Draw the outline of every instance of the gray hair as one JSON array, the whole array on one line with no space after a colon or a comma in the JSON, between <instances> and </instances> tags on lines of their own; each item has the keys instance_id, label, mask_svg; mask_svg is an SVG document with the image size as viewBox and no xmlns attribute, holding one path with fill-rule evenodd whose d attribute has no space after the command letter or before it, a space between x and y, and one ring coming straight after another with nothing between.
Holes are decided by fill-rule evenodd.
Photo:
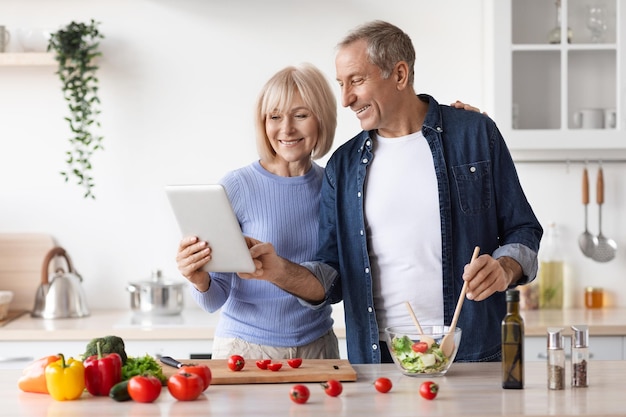
<instances>
[{"instance_id":1,"label":"gray hair","mask_svg":"<svg viewBox=\"0 0 626 417\"><path fill-rule=\"evenodd\" d=\"M401 61L406 62L409 68L409 85L413 85L414 79L415 49L409 36L399 28L387 22L379 20L375 20L364 24L353 29L337 46L337 48L342 48L360 40L365 40L367 44L367 53L369 61L381 69L382 78L386 79L389 78L396 64Z\"/></svg>"}]
</instances>

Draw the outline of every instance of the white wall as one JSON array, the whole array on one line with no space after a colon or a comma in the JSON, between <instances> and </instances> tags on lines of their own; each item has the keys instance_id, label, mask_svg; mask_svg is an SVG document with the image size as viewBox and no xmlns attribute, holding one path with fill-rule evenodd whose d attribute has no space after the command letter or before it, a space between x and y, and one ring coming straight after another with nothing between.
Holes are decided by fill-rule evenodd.
<instances>
[{"instance_id":1,"label":"white wall","mask_svg":"<svg viewBox=\"0 0 626 417\"><path fill-rule=\"evenodd\" d=\"M251 115L256 94L266 79L285 65L307 61L317 64L334 84L334 45L349 29L364 21L381 18L399 25L411 35L417 50L416 90L434 95L443 104L458 98L489 110L491 85L485 63L484 31L487 27L483 0L366 0L362 1L332 0L303 1L299 0L54 0L0 0L0 23L13 30L19 27L59 27L71 21L98 20L106 37L101 43L100 75L102 108L101 119L105 150L93 157L96 201L84 200L78 187L64 183L61 176L69 132L64 119L67 113L54 67L0 67L0 232L42 232L52 234L71 256L77 270L83 275L91 308L130 306L125 283L145 279L153 268L162 268L166 276L178 278L174 257L180 235L162 189L168 183L217 181L224 173L256 159ZM520 175L542 222L562 218L570 238L582 230L578 172L566 172L564 166L538 166L520 165ZM623 227L617 215L619 178L623 166L606 166L607 202L605 209L605 233L625 243ZM625 263L622 255L611 264L600 265L576 258L585 274L580 276L580 282L598 278L601 285L619 291L619 273ZM348 110L340 109L336 145L346 141L360 130L357 121ZM15 38L9 50L20 50Z\"/></svg>"}]
</instances>

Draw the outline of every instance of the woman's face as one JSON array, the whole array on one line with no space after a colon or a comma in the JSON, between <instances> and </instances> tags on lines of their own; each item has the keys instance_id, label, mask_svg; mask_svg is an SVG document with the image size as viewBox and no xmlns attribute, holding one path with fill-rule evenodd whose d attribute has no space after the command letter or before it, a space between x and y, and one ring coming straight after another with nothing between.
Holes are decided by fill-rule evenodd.
<instances>
[{"instance_id":1,"label":"woman's face","mask_svg":"<svg viewBox=\"0 0 626 417\"><path fill-rule=\"evenodd\" d=\"M299 93L296 93L290 106L283 112L274 112L267 115L265 123L265 127L266 133L272 147L276 153L276 158L290 163L303 161L307 162L310 161L312 151L317 143L319 131L318 119L304 103Z\"/></svg>"}]
</instances>

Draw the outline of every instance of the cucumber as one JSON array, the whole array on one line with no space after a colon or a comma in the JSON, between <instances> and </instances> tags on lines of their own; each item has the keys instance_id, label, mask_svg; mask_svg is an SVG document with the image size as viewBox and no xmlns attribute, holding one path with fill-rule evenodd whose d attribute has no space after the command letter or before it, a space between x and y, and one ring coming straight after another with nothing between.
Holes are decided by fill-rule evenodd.
<instances>
[{"instance_id":1,"label":"cucumber","mask_svg":"<svg viewBox=\"0 0 626 417\"><path fill-rule=\"evenodd\" d=\"M120 402L132 400L128 392L128 380L117 383L117 384L112 387L109 393L109 396L116 401Z\"/></svg>"}]
</instances>

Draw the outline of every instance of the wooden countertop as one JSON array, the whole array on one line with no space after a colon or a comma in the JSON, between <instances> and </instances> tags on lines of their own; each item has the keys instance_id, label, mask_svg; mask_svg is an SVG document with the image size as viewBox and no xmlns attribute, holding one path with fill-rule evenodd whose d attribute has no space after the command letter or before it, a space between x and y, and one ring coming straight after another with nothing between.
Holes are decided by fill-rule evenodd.
<instances>
[{"instance_id":1,"label":"wooden countertop","mask_svg":"<svg viewBox=\"0 0 626 417\"><path fill-rule=\"evenodd\" d=\"M288 394L291 384L212 385L197 401L187 402L175 401L165 387L156 402L149 404L129 402L116 402L107 397L93 397L86 393L77 401L57 402L47 395L23 393L15 385L21 370L0 370L0 399L5 415L31 417L50 416L91 415L95 411L98 416L222 416L343 416L376 415L389 417L413 415L444 416L562 416L585 415L626 416L626 404L623 400L623 388L626 383L626 362L592 361L589 365L590 384L588 388L570 388L569 380L564 391L549 391L547 387L545 362L526 363L526 382L524 390L502 390L500 377L501 363L455 363L446 377L433 378L440 386L439 396L431 402L418 396L419 386L425 379L400 375L394 365L354 365L358 375L357 382L345 382L343 392L338 398L328 397L317 383L304 384L311 390L311 399L305 404L295 404L290 401ZM371 383L380 376L386 376L393 381L393 389L387 394L377 393Z\"/></svg>"},{"instance_id":2,"label":"wooden countertop","mask_svg":"<svg viewBox=\"0 0 626 417\"><path fill-rule=\"evenodd\" d=\"M0 328L0 340L5 341L73 340L82 341L108 334L115 334L127 340L185 340L212 339L219 317L218 313L210 314L196 308L187 308L178 316L150 317L142 317L125 310L94 310L89 317L76 319L45 320L31 317L27 314L5 325ZM571 325L580 324L589 325L590 336L626 336L626 308L607 308L598 310L578 309L554 310L531 310L521 311L525 321L525 332L527 336L545 336L547 327L564 327L566 335ZM345 332L342 309L333 312L335 320L335 332L339 338L345 338Z\"/></svg>"}]
</instances>

